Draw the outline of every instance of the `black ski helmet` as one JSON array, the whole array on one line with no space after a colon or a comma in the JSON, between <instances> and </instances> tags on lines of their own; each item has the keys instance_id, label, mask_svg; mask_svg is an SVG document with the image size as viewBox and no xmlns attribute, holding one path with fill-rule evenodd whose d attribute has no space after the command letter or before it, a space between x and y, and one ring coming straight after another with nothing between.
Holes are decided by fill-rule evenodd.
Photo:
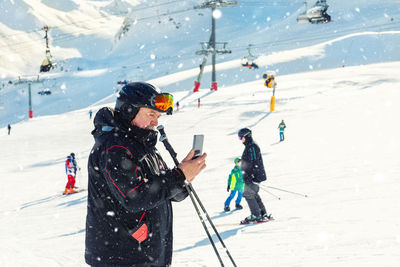
<instances>
[{"instance_id":1,"label":"black ski helmet","mask_svg":"<svg viewBox=\"0 0 400 267\"><path fill-rule=\"evenodd\" d=\"M120 113L120 118L125 122L130 123L134 119L138 112L141 107L145 107L150 108L156 110L160 112L167 112L167 114L172 114L172 109L167 111L163 111L156 108L154 104L154 98L158 95L162 94L160 90L156 87L150 84L143 82L133 82L125 85L120 91L116 101L115 110Z\"/></svg>"},{"instance_id":2,"label":"black ski helmet","mask_svg":"<svg viewBox=\"0 0 400 267\"><path fill-rule=\"evenodd\" d=\"M70 153L70 156L73 158L75 158L75 153L71 152L73 153Z\"/></svg>"},{"instance_id":3,"label":"black ski helmet","mask_svg":"<svg viewBox=\"0 0 400 267\"><path fill-rule=\"evenodd\" d=\"M247 137L251 137L252 135L252 133L250 129L247 128L243 128L239 130L238 135L240 138Z\"/></svg>"}]
</instances>

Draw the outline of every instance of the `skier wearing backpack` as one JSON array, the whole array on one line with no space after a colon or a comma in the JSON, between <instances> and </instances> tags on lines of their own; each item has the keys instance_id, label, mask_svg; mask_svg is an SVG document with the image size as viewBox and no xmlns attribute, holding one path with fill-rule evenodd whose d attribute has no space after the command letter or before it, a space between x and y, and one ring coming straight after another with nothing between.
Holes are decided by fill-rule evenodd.
<instances>
[{"instance_id":1,"label":"skier wearing backpack","mask_svg":"<svg viewBox=\"0 0 400 267\"><path fill-rule=\"evenodd\" d=\"M71 155L67 156L67 159L65 163L65 168L68 180L64 193L65 194L69 194L76 193L75 189L74 191L75 184L75 180L74 171L76 167L75 166L73 162L73 159Z\"/></svg>"},{"instance_id":2,"label":"skier wearing backpack","mask_svg":"<svg viewBox=\"0 0 400 267\"><path fill-rule=\"evenodd\" d=\"M236 157L234 161L235 165L235 166L232 170L229 176L228 181L227 192L231 191L230 195L229 195L224 204L224 211L228 212L229 210L230 212L230 204L231 200L235 197L236 191L238 194L235 203L236 203L235 208L237 209L241 209L243 208L240 204L242 197L244 189L244 185L243 180L242 171L240 167L241 159Z\"/></svg>"},{"instance_id":3,"label":"skier wearing backpack","mask_svg":"<svg viewBox=\"0 0 400 267\"><path fill-rule=\"evenodd\" d=\"M239 141L240 139L245 146L243 154L241 158L242 162L241 166L243 173L243 179L245 186L243 196L247 202L251 212L251 215L245 218L241 223L242 224L265 222L272 217L267 214L266 209L258 193L259 191L259 183L267 179L259 146L253 141L251 129L245 128L241 128L238 133Z\"/></svg>"}]
</instances>

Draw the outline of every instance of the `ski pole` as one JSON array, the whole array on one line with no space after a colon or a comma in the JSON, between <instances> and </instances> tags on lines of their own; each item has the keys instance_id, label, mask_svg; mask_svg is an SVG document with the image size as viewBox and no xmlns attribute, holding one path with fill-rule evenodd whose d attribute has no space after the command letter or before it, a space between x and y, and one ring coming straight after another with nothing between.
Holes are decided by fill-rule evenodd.
<instances>
[{"instance_id":1,"label":"ski pole","mask_svg":"<svg viewBox=\"0 0 400 267\"><path fill-rule=\"evenodd\" d=\"M308 195L300 193L295 192L282 189L270 186L266 186L269 188L285 192L294 194L299 195L304 197L308 197Z\"/></svg>"},{"instance_id":2,"label":"ski pole","mask_svg":"<svg viewBox=\"0 0 400 267\"><path fill-rule=\"evenodd\" d=\"M198 207L196 203L192 193L191 194L191 189L188 188L189 183L186 183L186 188L188 192L192 202L198 215L201 222L212 245L215 252L222 267L224 267L224 265L220 255L210 234L210 233L208 230L204 220Z\"/></svg>"},{"instance_id":3,"label":"ski pole","mask_svg":"<svg viewBox=\"0 0 400 267\"><path fill-rule=\"evenodd\" d=\"M237 267L229 251L225 245L214 224L211 219L202 203L199 198L191 183L188 183L190 189L196 198L206 217L214 231L222 245L231 261L233 265L233 266Z\"/></svg>"},{"instance_id":4,"label":"ski pole","mask_svg":"<svg viewBox=\"0 0 400 267\"><path fill-rule=\"evenodd\" d=\"M193 187L191 183L186 182L186 188L188 192L194 206L205 231L211 243L218 258L222 267L224 265L221 258L216 248L214 241L213 241L198 207L194 198L193 199L193 194L196 199L206 217L213 229L218 238L225 250L233 265L237 267L229 251L225 245L223 241L211 219ZM163 143L165 147L172 157L177 168L179 163L176 157L177 154L172 147L167 139L166 134L162 125L157 127L161 135L159 140Z\"/></svg>"},{"instance_id":5,"label":"ski pole","mask_svg":"<svg viewBox=\"0 0 400 267\"><path fill-rule=\"evenodd\" d=\"M212 238L208 230L204 220L198 207L193 196L190 186L189 187L190 183L185 182L186 186L185 187L189 195L197 213L205 231L210 241L221 265L222 266L224 266L223 262ZM179 164L179 163L176 157L178 155L177 154L172 147L169 142L167 138L164 129L165 128L161 125L157 127L161 135L160 140L164 145L167 150L170 154L176 166L177 168Z\"/></svg>"},{"instance_id":6,"label":"ski pole","mask_svg":"<svg viewBox=\"0 0 400 267\"><path fill-rule=\"evenodd\" d=\"M279 200L280 200L280 197L272 193L264 188L260 186L261 189L266 192L273 196Z\"/></svg>"}]
</instances>

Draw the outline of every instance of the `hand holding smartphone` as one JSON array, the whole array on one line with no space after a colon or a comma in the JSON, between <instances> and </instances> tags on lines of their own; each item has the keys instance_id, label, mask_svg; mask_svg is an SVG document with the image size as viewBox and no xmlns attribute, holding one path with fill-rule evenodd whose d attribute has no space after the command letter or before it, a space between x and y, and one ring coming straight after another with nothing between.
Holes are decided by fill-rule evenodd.
<instances>
[{"instance_id":1,"label":"hand holding smartphone","mask_svg":"<svg viewBox=\"0 0 400 267\"><path fill-rule=\"evenodd\" d=\"M203 151L203 147L204 135L194 135L193 142L193 147L192 149L194 150L195 154L193 158L194 159L202 155L203 154L202 149Z\"/></svg>"}]
</instances>

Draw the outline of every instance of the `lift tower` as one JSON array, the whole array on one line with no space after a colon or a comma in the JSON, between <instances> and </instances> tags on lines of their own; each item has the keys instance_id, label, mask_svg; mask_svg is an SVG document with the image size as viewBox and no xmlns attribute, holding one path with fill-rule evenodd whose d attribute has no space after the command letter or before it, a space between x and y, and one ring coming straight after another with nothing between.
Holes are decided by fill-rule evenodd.
<instances>
[{"instance_id":1,"label":"lift tower","mask_svg":"<svg viewBox=\"0 0 400 267\"><path fill-rule=\"evenodd\" d=\"M212 12L212 19L211 23L212 29L210 39L208 43L201 43L203 49L195 53L198 55L204 55L203 61L200 67L200 72L196 81L195 80L195 85L193 91L197 93L200 86L200 82L202 75L207 59L208 55L211 54L212 56L212 79L210 91L211 90L217 91L218 88L216 78L216 71L215 67L216 55L218 53L231 53L231 51L226 49L226 42L218 43L216 42L215 25L216 25L215 21L214 12L216 8L227 7L233 6L239 3L236 1L214 0L210 1L206 1L201 5L194 8L199 9L211 8ZM223 45L218 50L217 45Z\"/></svg>"}]
</instances>

